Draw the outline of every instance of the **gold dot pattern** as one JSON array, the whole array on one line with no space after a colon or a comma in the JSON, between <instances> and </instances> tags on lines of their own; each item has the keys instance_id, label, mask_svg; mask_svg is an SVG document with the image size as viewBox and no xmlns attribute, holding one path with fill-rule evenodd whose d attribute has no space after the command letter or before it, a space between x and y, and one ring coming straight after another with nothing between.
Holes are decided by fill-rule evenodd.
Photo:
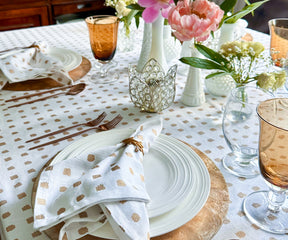
<instances>
[{"instance_id":1,"label":"gold dot pattern","mask_svg":"<svg viewBox=\"0 0 288 240\"><path fill-rule=\"evenodd\" d=\"M33 147L36 143L24 143L28 139L74 124L91 120L104 111L108 113L109 119L120 113L124 118L117 128L136 126L140 123L159 116L163 117L164 123L162 133L184 141L198 148L207 154L221 171L228 185L231 203L227 217L218 233L212 240L235 239L247 240L252 239L286 240L287 236L278 236L256 229L245 217L239 216L238 212L242 211L242 204L244 197L254 191L268 188L260 177L252 179L236 178L223 169L221 161L223 156L230 151L223 137L221 122L222 116L221 109L227 99L223 97L215 97L210 94L206 94L206 101L201 107L188 107L182 104L180 100L186 81L186 76L177 74L175 102L168 108L161 113L154 114L142 112L131 103L129 95L129 85L127 69L128 64L137 64L139 47L135 51L124 53L116 52L115 59L119 64L117 68L120 74L118 82L102 85L93 85L88 80L93 72L89 73L80 80L89 84L83 92L75 96L59 96L48 100L11 109L6 109L11 104L3 102L8 99L40 91L0 91L0 106L1 110L0 125L0 174L5 185L0 185L0 214L4 235L9 239L22 239L24 234L32 239L45 239L42 233L33 229L33 224L28 224L25 220L33 215L33 209L31 205L31 191L34 180L45 163L65 147L83 137L98 132L93 130L84 135L75 137L71 140L63 141L57 144L29 151L28 147ZM91 53L83 23L75 23L42 28L31 28L18 31L11 31L0 34L0 51L19 46L27 46L36 40L43 39L51 46L70 49L88 58L93 63L94 59ZM269 47L269 37L253 31L254 40L264 41ZM76 129L71 129L52 138L56 138L76 132ZM58 191L63 192L67 191L67 186L59 185ZM6 83L0 77L0 85L2 86ZM37 143L44 143L47 139L42 139ZM52 166L45 169L45 171L53 170ZM26 193L26 197L21 198L21 193ZM35 171L28 174L29 169L34 169ZM131 175L138 175L128 170ZM238 236L239 232L246 233ZM96 186L92 189L96 191ZM93 175L97 175L96 171Z\"/></svg>"}]
</instances>

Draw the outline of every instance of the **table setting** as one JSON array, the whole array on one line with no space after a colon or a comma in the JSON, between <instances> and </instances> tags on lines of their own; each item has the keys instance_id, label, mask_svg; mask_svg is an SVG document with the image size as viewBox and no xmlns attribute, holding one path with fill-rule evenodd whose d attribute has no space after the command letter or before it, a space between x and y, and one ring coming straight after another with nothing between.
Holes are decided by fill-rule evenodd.
<instances>
[{"instance_id":1,"label":"table setting","mask_svg":"<svg viewBox=\"0 0 288 240\"><path fill-rule=\"evenodd\" d=\"M116 7L118 16L92 16L77 22L0 32L0 109L0 174L2 178L0 185L0 240L21 239L60 240L141 239L170 240L201 239L225 240L244 239L283 240L287 238L287 182L285 176L287 149L285 143L287 136L287 92L284 71L286 67L285 56L281 61L282 65L274 67L275 59L270 61L270 35L252 30L240 17L232 41L219 45L221 39L220 22L223 18L229 25L237 18L238 14L227 15L228 10L234 8L230 4L218 5L205 0L197 0L190 4L186 1L164 5L149 5L148 1L143 0L136 3L131 1L128 14L133 14L133 21ZM205 3L208 11L215 10L214 22L204 34L187 36L181 27L176 26L175 13L181 8L196 8ZM166 36L163 29L166 16L176 42L174 60L163 51ZM128 48L129 41L123 41L118 50L117 33L129 29L134 47ZM234 48L243 54L232 69L223 64L229 63ZM250 12L265 1L245 6L245 12ZM252 58L249 74L243 66L248 58ZM238 65L243 67L242 78L237 78ZM218 82L209 91L208 80ZM215 40L210 35L210 31L215 31ZM223 62L222 66L217 65L219 60ZM200 65L205 61L205 68Z\"/></svg>"}]
</instances>

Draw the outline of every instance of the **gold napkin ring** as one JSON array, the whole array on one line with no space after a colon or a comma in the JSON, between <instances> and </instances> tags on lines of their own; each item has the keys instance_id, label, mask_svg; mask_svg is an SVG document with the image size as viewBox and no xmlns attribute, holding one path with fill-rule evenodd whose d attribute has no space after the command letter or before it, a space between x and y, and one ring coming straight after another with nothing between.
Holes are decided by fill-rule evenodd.
<instances>
[{"instance_id":1,"label":"gold napkin ring","mask_svg":"<svg viewBox=\"0 0 288 240\"><path fill-rule=\"evenodd\" d=\"M131 137L126 139L125 138L122 142L126 145L124 146L129 145L131 144L135 146L135 152L141 151L144 156L143 146L142 142L136 140L132 137Z\"/></svg>"}]
</instances>

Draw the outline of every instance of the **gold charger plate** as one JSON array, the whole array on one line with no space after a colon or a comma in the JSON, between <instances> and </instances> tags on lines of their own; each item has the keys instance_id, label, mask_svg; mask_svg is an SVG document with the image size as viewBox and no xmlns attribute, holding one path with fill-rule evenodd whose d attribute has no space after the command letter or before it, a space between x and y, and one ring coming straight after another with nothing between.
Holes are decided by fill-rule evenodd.
<instances>
[{"instance_id":1,"label":"gold charger plate","mask_svg":"<svg viewBox=\"0 0 288 240\"><path fill-rule=\"evenodd\" d=\"M50 78L42 78L44 79L31 80L15 83L6 83L6 85L2 88L3 90L18 91L39 90L54 88L62 86L60 83ZM74 69L69 72L69 74L73 81L76 81L80 79L86 75L90 70L91 69L91 65L90 61L86 58L82 56L82 61L80 65Z\"/></svg>"},{"instance_id":2,"label":"gold charger plate","mask_svg":"<svg viewBox=\"0 0 288 240\"><path fill-rule=\"evenodd\" d=\"M196 148L184 142L186 144L189 146L198 154L205 164L208 170L210 176L211 182L210 194L204 206L200 211L194 218L184 225L177 229L163 235L156 237L151 238L151 240L201 240L207 240L212 239L214 235L218 232L223 223L223 221L227 213L229 206L229 194L227 185L224 178L222 174L212 160L208 158L205 154ZM59 224L49 229L44 231L47 236L52 240L58 240L60 230L64 223L59 223ZM36 193L38 183L38 179L42 171L41 170L34 183L32 197L32 206L34 206L34 200ZM79 238L79 240L105 240L105 239L89 235ZM47 162L43 168L48 167L53 158Z\"/></svg>"}]
</instances>

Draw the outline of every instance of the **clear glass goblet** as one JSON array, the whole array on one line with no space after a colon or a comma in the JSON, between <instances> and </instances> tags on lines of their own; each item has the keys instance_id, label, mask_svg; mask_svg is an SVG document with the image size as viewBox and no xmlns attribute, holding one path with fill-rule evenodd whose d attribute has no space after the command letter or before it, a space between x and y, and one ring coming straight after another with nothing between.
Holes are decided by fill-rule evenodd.
<instances>
[{"instance_id":1,"label":"clear glass goblet","mask_svg":"<svg viewBox=\"0 0 288 240\"><path fill-rule=\"evenodd\" d=\"M279 67L285 70L288 75L288 18L276 18L278 19L273 19L269 20L268 24L270 33L270 55L276 67ZM288 81L287 82L286 80L285 87L288 91Z\"/></svg>"},{"instance_id":2,"label":"clear glass goblet","mask_svg":"<svg viewBox=\"0 0 288 240\"><path fill-rule=\"evenodd\" d=\"M260 102L273 97L272 94L259 88L252 86L244 86L233 89L232 90L225 106L223 115L222 126L224 137L229 147L232 151L224 157L222 162L224 167L231 173L237 176L249 178L259 175L258 157L257 159L258 151L259 123L256 112L256 108L259 102Z\"/></svg>"},{"instance_id":3,"label":"clear glass goblet","mask_svg":"<svg viewBox=\"0 0 288 240\"><path fill-rule=\"evenodd\" d=\"M260 191L252 193L245 198L243 205L244 211L247 217L252 223L269 232L280 234L288 234L288 209L284 207L288 185L288 98L276 98L265 101L259 104L257 111L260 121L259 155L259 162L261 174L270 189L269 191Z\"/></svg>"},{"instance_id":4,"label":"clear glass goblet","mask_svg":"<svg viewBox=\"0 0 288 240\"><path fill-rule=\"evenodd\" d=\"M116 16L104 15L95 15L95 16L86 17L85 21L87 25L89 33L90 44L92 52L94 57L97 61L95 65L97 69L96 73L92 74L90 81L94 83L109 83L117 80L120 77L116 71L112 72L112 69L117 66L117 62L113 61L112 60L115 54L117 45L118 29L119 20Z\"/></svg>"}]
</instances>

